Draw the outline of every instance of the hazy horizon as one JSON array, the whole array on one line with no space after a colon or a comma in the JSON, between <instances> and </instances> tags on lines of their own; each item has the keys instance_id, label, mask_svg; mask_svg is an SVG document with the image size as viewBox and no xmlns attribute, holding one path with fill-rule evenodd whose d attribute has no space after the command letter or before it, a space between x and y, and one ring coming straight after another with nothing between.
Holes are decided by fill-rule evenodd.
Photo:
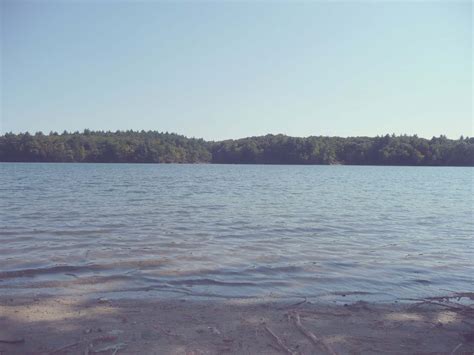
<instances>
[{"instance_id":1,"label":"hazy horizon","mask_svg":"<svg viewBox=\"0 0 474 355\"><path fill-rule=\"evenodd\" d=\"M461 136L473 136L472 107L472 3L468 1L454 2L365 2L351 3L329 2L274 3L264 2L143 2L137 3L100 1L74 2L59 1L45 2L5 0L1 2L1 104L0 133L18 132L96 130L151 130L175 132L182 135L216 141L279 133L295 137L322 136L346 137L408 134L426 138L443 135L455 140Z\"/></svg>"}]
</instances>

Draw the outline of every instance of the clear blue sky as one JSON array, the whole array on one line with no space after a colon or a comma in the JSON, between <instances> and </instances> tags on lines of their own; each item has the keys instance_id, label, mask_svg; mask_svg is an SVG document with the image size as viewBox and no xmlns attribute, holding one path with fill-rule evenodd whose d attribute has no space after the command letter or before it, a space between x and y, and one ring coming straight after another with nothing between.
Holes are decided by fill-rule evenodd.
<instances>
[{"instance_id":1,"label":"clear blue sky","mask_svg":"<svg viewBox=\"0 0 474 355\"><path fill-rule=\"evenodd\" d=\"M168 131L209 139L233 138L271 133L282 133L296 136L323 135L347 136L408 133L426 137L442 134L455 138L473 135L472 106L472 5L470 1L404 2L281 2L260 1L236 2L159 2L155 1L127 2L105 0L83 1L1 0L1 46L2 71L1 132L99 129L103 130L134 129Z\"/></svg>"}]
</instances>

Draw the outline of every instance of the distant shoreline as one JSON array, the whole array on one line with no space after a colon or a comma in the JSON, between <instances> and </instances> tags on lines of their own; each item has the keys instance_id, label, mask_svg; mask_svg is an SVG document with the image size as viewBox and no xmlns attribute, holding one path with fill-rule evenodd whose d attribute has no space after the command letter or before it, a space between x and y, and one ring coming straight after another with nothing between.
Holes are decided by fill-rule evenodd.
<instances>
[{"instance_id":1,"label":"distant shoreline","mask_svg":"<svg viewBox=\"0 0 474 355\"><path fill-rule=\"evenodd\" d=\"M28 133L13 134L7 133L0 137L0 162L87 163L139 163L222 164L293 165L346 165L369 166L474 166L474 138L462 137L456 140L450 139L443 135L429 139L405 135L398 136L390 135L371 137L336 137L312 136L304 138L281 135L269 135L222 141L206 141L202 139L190 138L177 134L152 131L125 131L109 132L85 130L81 133L52 133L45 135L40 132L33 135Z\"/></svg>"},{"instance_id":2,"label":"distant shoreline","mask_svg":"<svg viewBox=\"0 0 474 355\"><path fill-rule=\"evenodd\" d=\"M343 167L347 166L354 167L401 167L424 168L472 168L472 165L402 165L362 164L288 164L266 163L215 163L209 162L187 163L179 163L175 162L165 163L157 163L153 162L149 163L145 162L70 162L41 161L0 161L0 164L25 164L29 165L40 164L50 164L54 165L65 164L71 165L75 164L82 165L145 165L149 166L156 165L168 165L187 166L185 165L197 166L201 165L206 166L281 166L300 166L298 167L330 166L334 167L339 166Z\"/></svg>"}]
</instances>

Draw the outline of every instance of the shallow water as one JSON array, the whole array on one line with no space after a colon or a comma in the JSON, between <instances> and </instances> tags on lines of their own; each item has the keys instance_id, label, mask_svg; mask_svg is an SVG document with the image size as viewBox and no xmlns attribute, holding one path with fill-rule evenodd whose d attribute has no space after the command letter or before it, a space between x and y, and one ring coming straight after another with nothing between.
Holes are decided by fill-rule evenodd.
<instances>
[{"instance_id":1,"label":"shallow water","mask_svg":"<svg viewBox=\"0 0 474 355\"><path fill-rule=\"evenodd\" d=\"M0 163L0 294L53 293L104 294L125 296L260 297L351 297L389 300L445 294L450 291L474 291L474 243L473 200L474 168L462 168L319 166L193 165L38 164Z\"/></svg>"}]
</instances>

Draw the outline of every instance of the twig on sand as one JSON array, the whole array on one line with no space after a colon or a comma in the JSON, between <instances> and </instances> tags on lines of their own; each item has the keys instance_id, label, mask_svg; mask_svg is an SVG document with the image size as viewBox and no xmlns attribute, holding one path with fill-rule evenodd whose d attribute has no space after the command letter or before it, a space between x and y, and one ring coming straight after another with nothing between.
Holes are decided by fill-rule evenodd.
<instances>
[{"instance_id":1,"label":"twig on sand","mask_svg":"<svg viewBox=\"0 0 474 355\"><path fill-rule=\"evenodd\" d=\"M53 354L67 349L74 346L79 345L79 342L74 342L76 343L69 344L67 345L52 351L51 354Z\"/></svg>"},{"instance_id":2,"label":"twig on sand","mask_svg":"<svg viewBox=\"0 0 474 355\"><path fill-rule=\"evenodd\" d=\"M461 312L465 311L466 312L473 312L474 310L472 307L467 306L460 304L450 304L443 302L436 301L430 300L426 299L428 300L421 301L421 302L411 306L410 309L412 309L416 308L425 304L430 304L440 306L451 309L451 310Z\"/></svg>"},{"instance_id":3,"label":"twig on sand","mask_svg":"<svg viewBox=\"0 0 474 355\"><path fill-rule=\"evenodd\" d=\"M95 353L99 353L108 351L113 350L115 355L118 351L119 350L123 349L127 346L126 345L125 343L118 343L112 345L96 349L90 349L90 352Z\"/></svg>"},{"instance_id":4,"label":"twig on sand","mask_svg":"<svg viewBox=\"0 0 474 355\"><path fill-rule=\"evenodd\" d=\"M221 335L221 332L215 327L208 327L209 330L213 332L212 333L217 335Z\"/></svg>"},{"instance_id":5,"label":"twig on sand","mask_svg":"<svg viewBox=\"0 0 474 355\"><path fill-rule=\"evenodd\" d=\"M463 305L461 304L452 305L448 304L442 302L428 301L429 303L445 307L451 309L459 311L465 311L470 312L474 311L474 310L472 307Z\"/></svg>"},{"instance_id":6,"label":"twig on sand","mask_svg":"<svg viewBox=\"0 0 474 355\"><path fill-rule=\"evenodd\" d=\"M337 355L337 353L332 349L330 345L326 343L323 339L319 338L314 334L310 331L308 330L302 325L300 317L298 313L294 311L293 316L294 314L295 323L298 329L308 338L312 341L314 345L321 347L328 353L332 355Z\"/></svg>"},{"instance_id":7,"label":"twig on sand","mask_svg":"<svg viewBox=\"0 0 474 355\"><path fill-rule=\"evenodd\" d=\"M420 302L408 308L413 309L425 304L430 304L440 306L451 309L458 312L474 312L474 307L471 305L467 305L459 303L453 302L450 300L455 299L459 302L463 297L474 301L474 292L453 292L453 294L449 296L443 296L429 297L422 299L405 299L411 301L416 301Z\"/></svg>"},{"instance_id":8,"label":"twig on sand","mask_svg":"<svg viewBox=\"0 0 474 355\"><path fill-rule=\"evenodd\" d=\"M170 331L172 330L165 330L160 324L156 324L152 326L156 329L157 329L165 335L177 337L180 337L180 335L176 333L172 332Z\"/></svg>"},{"instance_id":9,"label":"twig on sand","mask_svg":"<svg viewBox=\"0 0 474 355\"><path fill-rule=\"evenodd\" d=\"M452 351L450 355L454 355L459 348L464 344L460 343L452 350Z\"/></svg>"},{"instance_id":10,"label":"twig on sand","mask_svg":"<svg viewBox=\"0 0 474 355\"><path fill-rule=\"evenodd\" d=\"M0 343L13 344L18 344L23 343L25 342L24 338L15 338L11 339L0 339Z\"/></svg>"},{"instance_id":11,"label":"twig on sand","mask_svg":"<svg viewBox=\"0 0 474 355\"><path fill-rule=\"evenodd\" d=\"M285 351L288 354L292 355L296 355L299 353L295 352L294 352L286 346L280 338L269 328L265 325L264 326L265 330L275 339L281 349Z\"/></svg>"},{"instance_id":12,"label":"twig on sand","mask_svg":"<svg viewBox=\"0 0 474 355\"><path fill-rule=\"evenodd\" d=\"M444 301L448 301L451 299L457 299L458 301L462 298L467 298L471 300L474 300L474 292L456 292L448 290L445 290L451 292L454 294L447 296L441 296L429 297L426 299Z\"/></svg>"}]
</instances>

